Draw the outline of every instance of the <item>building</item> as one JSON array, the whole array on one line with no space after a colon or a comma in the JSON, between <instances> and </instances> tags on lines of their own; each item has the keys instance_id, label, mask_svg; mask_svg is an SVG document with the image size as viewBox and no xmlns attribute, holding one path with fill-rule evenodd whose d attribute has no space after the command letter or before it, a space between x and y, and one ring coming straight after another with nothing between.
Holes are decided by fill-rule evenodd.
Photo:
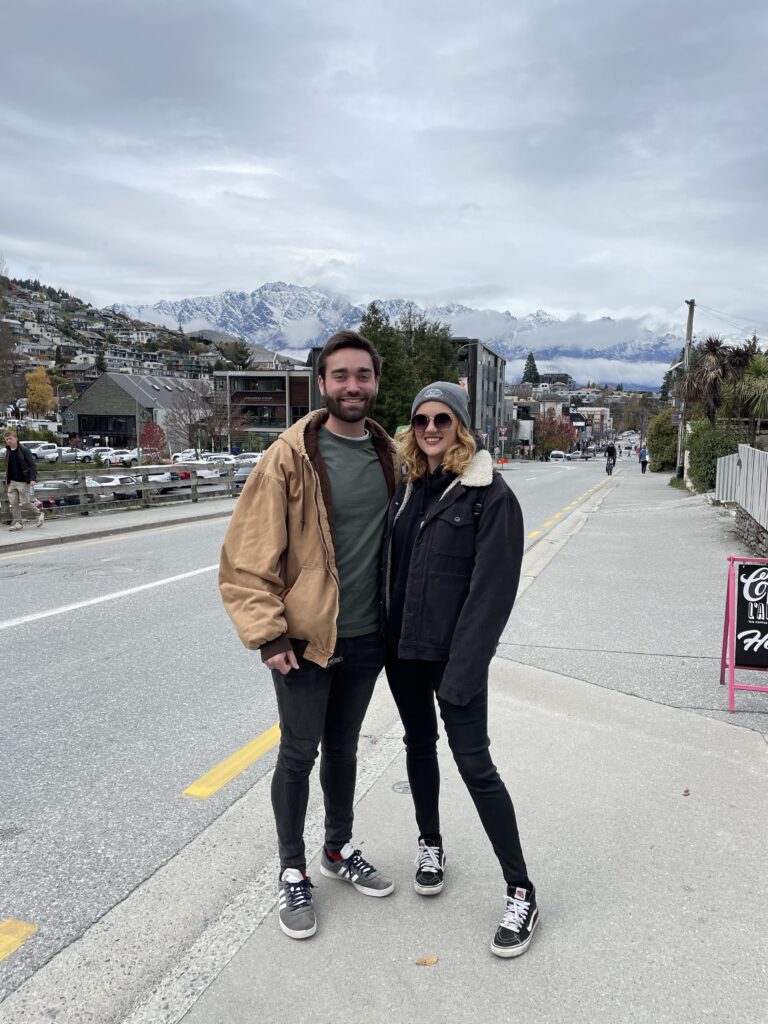
<instances>
[{"instance_id":1,"label":"building","mask_svg":"<svg viewBox=\"0 0 768 1024\"><path fill-rule=\"evenodd\" d=\"M310 411L323 405L315 396L312 366L269 352L265 358L256 360L256 367L245 370L215 371L213 375L214 395L219 409L226 408L231 446L246 450L268 445L284 430ZM257 356L266 350L257 350Z\"/></svg>"},{"instance_id":2,"label":"building","mask_svg":"<svg viewBox=\"0 0 768 1024\"><path fill-rule=\"evenodd\" d=\"M210 382L170 377L106 372L100 374L68 407L63 415L62 431L71 439L80 438L84 442L130 448L136 447L142 431L147 424L156 423L164 429L170 446L178 445L186 446L196 418L202 423L206 418L205 398L210 394ZM182 419L182 412L189 410L189 428L181 429L175 421ZM175 437L174 433L188 435Z\"/></svg>"},{"instance_id":3,"label":"building","mask_svg":"<svg viewBox=\"0 0 768 1024\"><path fill-rule=\"evenodd\" d=\"M500 441L499 430L504 422L504 394L506 361L491 348L478 339L463 337L452 337L450 342L456 347L457 367L460 382L467 388L469 396L470 427L476 432L486 436L488 447L492 448Z\"/></svg>"},{"instance_id":4,"label":"building","mask_svg":"<svg viewBox=\"0 0 768 1024\"><path fill-rule=\"evenodd\" d=\"M571 375L561 372L556 372L552 373L539 373L539 379L540 383L550 385L551 389L563 392L570 392L575 388L575 384Z\"/></svg>"}]
</instances>

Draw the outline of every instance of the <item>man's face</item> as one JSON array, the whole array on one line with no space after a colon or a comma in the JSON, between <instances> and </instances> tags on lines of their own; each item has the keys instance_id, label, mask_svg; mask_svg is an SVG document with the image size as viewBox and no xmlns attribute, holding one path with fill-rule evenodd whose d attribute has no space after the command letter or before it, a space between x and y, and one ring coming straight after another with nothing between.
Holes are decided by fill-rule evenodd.
<instances>
[{"instance_id":1,"label":"man's face","mask_svg":"<svg viewBox=\"0 0 768 1024\"><path fill-rule=\"evenodd\" d=\"M370 415L378 389L378 382L374 374L373 363L368 352L354 348L343 348L331 354L326 361L325 376L318 379L318 386L326 407L331 414L340 420L348 422L357 422Z\"/></svg>"},{"instance_id":2,"label":"man's face","mask_svg":"<svg viewBox=\"0 0 768 1024\"><path fill-rule=\"evenodd\" d=\"M13 435L5 435L5 442L7 446L13 449L17 446L17 438Z\"/></svg>"}]
</instances>

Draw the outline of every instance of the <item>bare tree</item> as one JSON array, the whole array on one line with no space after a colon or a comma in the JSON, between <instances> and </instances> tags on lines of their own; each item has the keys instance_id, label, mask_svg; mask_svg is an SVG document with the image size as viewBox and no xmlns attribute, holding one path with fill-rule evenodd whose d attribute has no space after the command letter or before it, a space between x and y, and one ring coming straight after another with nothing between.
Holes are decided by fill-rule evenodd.
<instances>
[{"instance_id":1,"label":"bare tree","mask_svg":"<svg viewBox=\"0 0 768 1024\"><path fill-rule=\"evenodd\" d=\"M191 447L202 448L208 433L206 425L212 402L212 396L206 395L203 389L195 386L193 382L186 382L182 391L177 391L172 405L165 417L165 428L168 439L173 449Z\"/></svg>"}]
</instances>

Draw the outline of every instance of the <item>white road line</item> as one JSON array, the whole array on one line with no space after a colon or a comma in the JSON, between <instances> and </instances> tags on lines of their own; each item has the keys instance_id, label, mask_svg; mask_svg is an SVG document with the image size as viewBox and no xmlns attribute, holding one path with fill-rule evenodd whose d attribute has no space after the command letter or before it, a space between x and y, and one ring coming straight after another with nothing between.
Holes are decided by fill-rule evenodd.
<instances>
[{"instance_id":1,"label":"white road line","mask_svg":"<svg viewBox=\"0 0 768 1024\"><path fill-rule=\"evenodd\" d=\"M79 602L5 621L0 622L0 630L6 629L61 614L102 603L115 600L148 590L163 586L218 569L218 563L216 564L128 589Z\"/></svg>"}]
</instances>

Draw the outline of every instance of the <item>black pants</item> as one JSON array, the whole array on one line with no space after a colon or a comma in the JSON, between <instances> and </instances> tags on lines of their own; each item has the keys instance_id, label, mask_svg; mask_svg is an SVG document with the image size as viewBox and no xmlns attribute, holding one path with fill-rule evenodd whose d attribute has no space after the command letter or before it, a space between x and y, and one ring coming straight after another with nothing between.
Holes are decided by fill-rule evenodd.
<instances>
[{"instance_id":1,"label":"black pants","mask_svg":"<svg viewBox=\"0 0 768 1024\"><path fill-rule=\"evenodd\" d=\"M325 805L325 844L328 849L339 850L352 838L353 806L356 777L358 739L364 717L371 699L376 679L383 665L383 650L379 633L359 637L340 639L333 656L341 661L324 669L305 659L299 659L299 669L290 671L286 676L272 672L277 697L281 734L277 763L272 780L271 795L278 836L281 871L288 867L305 868L306 859L303 834L309 794L309 777L321 745L320 779Z\"/></svg>"},{"instance_id":2,"label":"black pants","mask_svg":"<svg viewBox=\"0 0 768 1024\"><path fill-rule=\"evenodd\" d=\"M486 689L466 705L459 706L437 698L450 749L501 866L507 885L528 885L527 869L521 847L513 803L490 756L487 729L488 698ZM417 826L422 836L440 836L439 803L440 775L437 754L438 733L435 698L445 667L444 663L400 659L388 655L386 665L388 681L405 729L406 763L415 809Z\"/></svg>"},{"instance_id":3,"label":"black pants","mask_svg":"<svg viewBox=\"0 0 768 1024\"><path fill-rule=\"evenodd\" d=\"M648 465L647 461L642 461L641 464L641 470L642 474L646 474L647 465Z\"/></svg>"}]
</instances>

